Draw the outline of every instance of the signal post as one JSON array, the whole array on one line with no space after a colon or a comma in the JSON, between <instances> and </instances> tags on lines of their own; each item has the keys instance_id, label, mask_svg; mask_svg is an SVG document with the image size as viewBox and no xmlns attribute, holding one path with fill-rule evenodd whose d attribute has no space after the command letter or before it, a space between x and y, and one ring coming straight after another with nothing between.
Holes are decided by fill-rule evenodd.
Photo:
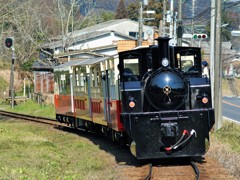
<instances>
[{"instance_id":1,"label":"signal post","mask_svg":"<svg viewBox=\"0 0 240 180\"><path fill-rule=\"evenodd\" d=\"M13 44L13 39L12 37L8 37L8 39L7 37L5 41L5 45L7 48L11 48L12 50L12 62L11 67L10 82L9 95L11 98L11 107L14 108L14 99L15 95L14 84L14 57L15 59L14 54L14 49L15 51Z\"/></svg>"},{"instance_id":2,"label":"signal post","mask_svg":"<svg viewBox=\"0 0 240 180\"><path fill-rule=\"evenodd\" d=\"M201 41L206 39L207 38L208 38L207 34L193 34L192 39L193 40L198 40L198 47L201 47Z\"/></svg>"}]
</instances>

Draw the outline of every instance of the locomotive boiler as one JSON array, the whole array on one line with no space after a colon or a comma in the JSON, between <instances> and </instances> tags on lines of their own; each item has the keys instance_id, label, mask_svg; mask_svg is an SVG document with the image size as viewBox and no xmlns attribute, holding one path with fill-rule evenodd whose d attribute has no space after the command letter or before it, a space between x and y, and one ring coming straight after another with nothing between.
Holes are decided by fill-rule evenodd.
<instances>
[{"instance_id":1,"label":"locomotive boiler","mask_svg":"<svg viewBox=\"0 0 240 180\"><path fill-rule=\"evenodd\" d=\"M169 38L157 38L158 45L152 46L148 48L142 48L119 53L120 85L120 95L122 111L120 115L124 128L128 135L131 153L139 159L154 159L184 157L198 157L204 155L209 147L209 133L214 123L214 109L212 108L211 91L211 82L209 78L202 75L201 62L201 49L196 47L179 47L169 46Z\"/></svg>"}]
</instances>

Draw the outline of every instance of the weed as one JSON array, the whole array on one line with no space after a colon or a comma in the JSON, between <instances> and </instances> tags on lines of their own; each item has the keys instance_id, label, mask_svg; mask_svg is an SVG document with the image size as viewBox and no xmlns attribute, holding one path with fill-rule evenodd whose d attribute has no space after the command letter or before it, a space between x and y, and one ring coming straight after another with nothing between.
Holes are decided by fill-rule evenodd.
<instances>
[{"instance_id":1,"label":"weed","mask_svg":"<svg viewBox=\"0 0 240 180\"><path fill-rule=\"evenodd\" d=\"M31 123L19 120L16 121L12 120L7 121L0 121L0 136L1 134L0 143L0 175L1 179L92 179L93 176L96 179L115 179L116 174L112 165L115 161L113 157L104 151L100 150L97 146L87 139L74 134L70 134L54 129L50 130L44 125Z\"/></svg>"}]
</instances>

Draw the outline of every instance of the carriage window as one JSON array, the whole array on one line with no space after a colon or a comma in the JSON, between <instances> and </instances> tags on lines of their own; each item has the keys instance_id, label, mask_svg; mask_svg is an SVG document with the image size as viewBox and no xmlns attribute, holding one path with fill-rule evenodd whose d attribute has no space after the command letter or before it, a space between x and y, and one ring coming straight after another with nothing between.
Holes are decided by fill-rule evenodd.
<instances>
[{"instance_id":1,"label":"carriage window","mask_svg":"<svg viewBox=\"0 0 240 180\"><path fill-rule=\"evenodd\" d=\"M92 68L91 69L92 73L91 74L91 81L92 79L91 83L91 87L99 87L101 84L100 69L99 65L97 65Z\"/></svg>"},{"instance_id":2,"label":"carriage window","mask_svg":"<svg viewBox=\"0 0 240 180\"><path fill-rule=\"evenodd\" d=\"M80 69L76 68L74 69L75 79L75 85L78 86L80 85L79 80L79 75Z\"/></svg>"},{"instance_id":3,"label":"carriage window","mask_svg":"<svg viewBox=\"0 0 240 180\"><path fill-rule=\"evenodd\" d=\"M66 72L66 73L61 74L60 76L59 91L60 94L70 94L70 77L69 73Z\"/></svg>"},{"instance_id":4,"label":"carriage window","mask_svg":"<svg viewBox=\"0 0 240 180\"><path fill-rule=\"evenodd\" d=\"M83 87L85 83L86 80L85 75L86 74L82 73L80 75L80 85L79 86Z\"/></svg>"}]
</instances>

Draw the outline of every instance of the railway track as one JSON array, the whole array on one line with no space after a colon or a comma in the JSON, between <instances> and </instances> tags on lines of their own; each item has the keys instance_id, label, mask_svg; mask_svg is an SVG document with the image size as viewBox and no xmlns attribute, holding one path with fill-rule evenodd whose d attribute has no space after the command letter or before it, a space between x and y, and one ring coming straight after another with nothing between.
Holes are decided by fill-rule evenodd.
<instances>
[{"instance_id":1,"label":"railway track","mask_svg":"<svg viewBox=\"0 0 240 180\"><path fill-rule=\"evenodd\" d=\"M145 165L137 167L133 167L127 166L122 168L122 169L124 173L124 178L122 179L145 180L172 179L176 180L181 179L192 180L194 179L199 180L200 174L200 172L196 163L191 161L187 164L181 165L181 163L180 162L175 165L169 164L170 165L164 164L152 164L152 163ZM205 171L203 171L203 174L205 174ZM203 176L206 177L206 175Z\"/></svg>"},{"instance_id":2,"label":"railway track","mask_svg":"<svg viewBox=\"0 0 240 180\"><path fill-rule=\"evenodd\" d=\"M223 180L227 179L230 180L235 180L235 178L228 173L226 169L221 166L210 158L207 158L207 160L203 162L197 162L189 161L189 163L183 163L180 161L174 163L174 165L170 163L149 164L140 166L125 166L121 167L122 175L123 173L123 178L119 178L119 180L155 180L183 180L181 179L188 180L210 180L214 179Z\"/></svg>"},{"instance_id":3,"label":"railway track","mask_svg":"<svg viewBox=\"0 0 240 180\"><path fill-rule=\"evenodd\" d=\"M134 162L129 165L122 165L117 162L116 166L122 175L120 176L119 180L159 180L157 179L166 180L179 180L183 179L187 180L216 179L222 179L235 180L233 176L229 175L226 169L222 167L219 163L213 160L212 158L208 157L200 163L191 162L187 163L182 161L166 162L162 162L147 164L143 165L137 161L127 154L127 156L124 152L124 159L129 161ZM27 115L0 110L0 115L9 117L41 123L47 124L55 126L68 127L67 125L57 122L56 119ZM117 148L118 153L115 154L121 154L121 148Z\"/></svg>"},{"instance_id":4,"label":"railway track","mask_svg":"<svg viewBox=\"0 0 240 180\"><path fill-rule=\"evenodd\" d=\"M41 123L52 125L61 126L67 126L63 124L62 124L57 121L56 120L56 119L41 117L29 115L22 114L11 112L0 110L0 115L14 118L18 118L19 119L31 121Z\"/></svg>"}]
</instances>

